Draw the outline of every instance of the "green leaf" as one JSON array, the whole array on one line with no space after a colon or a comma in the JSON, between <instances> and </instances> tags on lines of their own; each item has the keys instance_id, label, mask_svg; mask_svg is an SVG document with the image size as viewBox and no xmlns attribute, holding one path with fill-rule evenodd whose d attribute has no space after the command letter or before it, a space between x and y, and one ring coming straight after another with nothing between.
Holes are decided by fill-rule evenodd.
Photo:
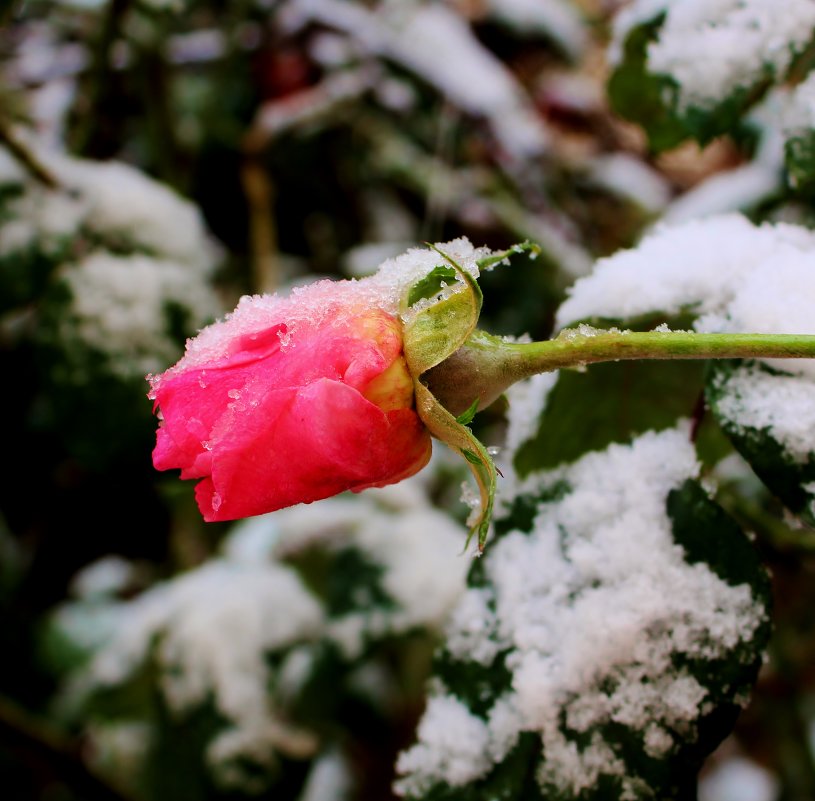
<instances>
[{"instance_id":1,"label":"green leaf","mask_svg":"<svg viewBox=\"0 0 815 801\"><path fill-rule=\"evenodd\" d=\"M754 371L767 376L779 375L776 371L762 365L730 360L710 362L706 384L706 399L722 429L738 452L742 455L765 485L789 510L798 515L807 523L815 526L815 453L811 452L803 459L793 457L775 432L770 428L757 428L745 425L730 416L733 393L739 391L735 382L745 375L745 371ZM783 395L779 394L777 403L781 409L785 401ZM766 401L772 399L766 394Z\"/></svg>"},{"instance_id":2,"label":"green leaf","mask_svg":"<svg viewBox=\"0 0 815 801\"><path fill-rule=\"evenodd\" d=\"M674 539L684 548L686 561L692 564L704 563L725 582L733 586L747 583L769 606L770 588L767 572L761 564L754 546L742 531L734 519L712 500L696 481L687 481L681 487L670 492L667 503L668 514L672 521Z\"/></svg>"},{"instance_id":3,"label":"green leaf","mask_svg":"<svg viewBox=\"0 0 815 801\"><path fill-rule=\"evenodd\" d=\"M649 72L647 60L648 45L656 39L665 19L665 11L653 19L632 29L625 42L623 60L609 78L608 93L612 107L618 114L642 126L648 136L651 149L655 152L671 149L690 137L704 145L723 134L741 133L744 115L760 101L773 85L782 81L785 75L776 75L774 65L766 63L749 85L737 87L710 106L681 106L680 87L671 76Z\"/></svg>"},{"instance_id":4,"label":"green leaf","mask_svg":"<svg viewBox=\"0 0 815 801\"><path fill-rule=\"evenodd\" d=\"M535 756L540 750L539 738L534 733L524 733L505 759L500 763L483 779L476 783L453 788L442 784L435 785L427 794L422 796L422 801L553 801L553 796L544 796L534 776Z\"/></svg>"},{"instance_id":5,"label":"green leaf","mask_svg":"<svg viewBox=\"0 0 815 801\"><path fill-rule=\"evenodd\" d=\"M735 645L727 657L712 660L675 658L675 666L685 669L705 687L713 709L698 722L698 741L686 745L684 752L686 761L699 764L731 731L741 710L740 699L749 694L756 680L771 633L769 611L772 607L771 581L755 547L738 525L705 491L696 481L687 481L681 487L670 492L667 501L667 511L671 519L674 539L684 549L686 561L691 564L704 563L729 586L747 585L754 598L758 599L766 613L751 639Z\"/></svg>"},{"instance_id":6,"label":"green leaf","mask_svg":"<svg viewBox=\"0 0 815 801\"><path fill-rule=\"evenodd\" d=\"M50 280L62 261L71 258L70 246L72 242L67 240L64 247L53 248L53 252L45 253L35 244L4 254L0 259L0 312L6 312L19 307L39 301L47 289Z\"/></svg>"},{"instance_id":7,"label":"green leaf","mask_svg":"<svg viewBox=\"0 0 815 801\"><path fill-rule=\"evenodd\" d=\"M521 253L526 253L530 254L530 258L534 258L542 254L541 246L529 240L525 240L524 242L518 243L503 251L491 254L477 261L478 267L482 270L489 270L495 266L508 261L513 255Z\"/></svg>"},{"instance_id":8,"label":"green leaf","mask_svg":"<svg viewBox=\"0 0 815 801\"><path fill-rule=\"evenodd\" d=\"M326 548L324 544L318 541L305 548L289 553L286 560L297 572L307 587L323 602L328 618L341 617L353 612L373 609L388 610L396 608L395 602L386 590L383 581L384 567L357 547Z\"/></svg>"},{"instance_id":9,"label":"green leaf","mask_svg":"<svg viewBox=\"0 0 815 801\"><path fill-rule=\"evenodd\" d=\"M647 133L651 149L657 153L674 147L687 138L687 131L679 118L664 101L665 96L675 96L677 88L675 82L664 76L654 76L647 71L646 56L648 46L656 37L665 17L664 12L655 19L646 24L635 27L629 34L624 44L624 60L611 74L608 84L608 93L612 109L621 116L642 126Z\"/></svg>"},{"instance_id":10,"label":"green leaf","mask_svg":"<svg viewBox=\"0 0 815 801\"><path fill-rule=\"evenodd\" d=\"M674 425L679 417L690 417L703 390L704 364L693 361L634 361L591 365L584 372L561 371L555 386L548 395L547 402L539 417L535 435L519 447L514 458L514 465L519 474L524 476L536 470L552 468L559 464L571 462L590 450L601 450L613 442L628 442L636 435L648 430L662 430Z\"/></svg>"},{"instance_id":11,"label":"green leaf","mask_svg":"<svg viewBox=\"0 0 815 801\"><path fill-rule=\"evenodd\" d=\"M496 521L497 543L471 568L468 591L484 605L483 630L468 648L457 638L473 634L469 624L450 631L457 644L453 650L442 649L435 659L433 673L438 692L465 706L471 715L490 725L520 682L532 681L531 664L555 671L540 685L553 709L545 731L530 730L528 722L520 727L517 741L504 757L491 763L483 776L461 786L438 780L425 792L407 796L425 801L481 801L529 799L552 801L607 801L624 797L640 801L685 801L696 797L696 776L705 759L731 731L755 680L769 639L770 583L755 548L736 522L712 500L696 480L689 479L667 492L653 485L666 510L667 525L654 551L642 555L641 568L646 573L656 556L656 577L671 575L663 590L678 603L659 603L640 622L639 639L626 624L619 629L628 646L638 653L665 653L665 661L627 655L601 636L598 654L610 654L606 673L599 661L584 679L557 678L558 650L554 640L551 653L525 644L529 625L545 632L556 616L590 608L598 615L607 615L611 633L627 615L627 585L640 601L645 588L633 574L629 581L598 568L605 560L602 544L607 533L621 533L604 504L596 504L596 526L603 531L597 541L583 538L592 521L583 519L570 531L571 506L562 518L557 510L577 490L593 495L590 484L579 490L569 488L586 472L567 472L517 496ZM560 564L550 576L556 583L552 597L538 608L531 607L547 586L534 587L522 606L514 605L515 592L505 578L493 584L494 577L513 569L507 559L527 560L535 554L542 556L541 571ZM684 717L685 704L656 711L644 723L636 714L628 723L625 717L654 686L693 688L705 701L696 705L692 716ZM724 589L723 606L712 609L692 591L697 564L710 570L702 581L748 588L753 610L744 612L744 595ZM574 769L564 752L599 766L588 784L575 775L575 789L569 786ZM637 523L638 506L625 519L635 529L655 525L650 514ZM710 615L721 616L722 631L737 625L741 633L735 642L711 623ZM527 549L517 541L519 528L507 522L512 519L534 541ZM661 752L652 739L654 725L670 743ZM647 470L633 457L630 481L643 480L637 470ZM481 636L496 645L493 657L483 650ZM511 528L515 539L493 559ZM619 449L609 463L626 470ZM672 542L684 556L685 565L676 565ZM672 621L679 620L686 633L676 637ZM594 606L601 597L611 605L604 612ZM521 620L505 619L505 603ZM600 711L622 703L621 714ZM594 463L594 479L608 467ZM589 640L578 647L580 654L593 647ZM733 614L746 615L738 624L727 618Z\"/></svg>"}]
</instances>

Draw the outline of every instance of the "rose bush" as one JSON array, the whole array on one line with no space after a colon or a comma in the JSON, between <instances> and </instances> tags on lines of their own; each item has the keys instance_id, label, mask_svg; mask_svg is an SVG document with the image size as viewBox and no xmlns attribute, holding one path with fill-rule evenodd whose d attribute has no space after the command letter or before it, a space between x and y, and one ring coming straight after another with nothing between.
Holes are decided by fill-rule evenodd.
<instances>
[{"instance_id":1,"label":"rose bush","mask_svg":"<svg viewBox=\"0 0 815 801\"><path fill-rule=\"evenodd\" d=\"M311 502L348 490L359 491L400 481L421 469L431 456L431 437L414 409L414 386L404 358L401 322L391 310L372 302L362 282L323 282L295 290L289 298L258 296L243 298L234 312L189 340L184 358L162 374L149 377L151 398L160 420L152 462L158 470L179 469L183 479L200 479L194 495L206 521L229 520L268 512L300 502Z\"/></svg>"}]
</instances>

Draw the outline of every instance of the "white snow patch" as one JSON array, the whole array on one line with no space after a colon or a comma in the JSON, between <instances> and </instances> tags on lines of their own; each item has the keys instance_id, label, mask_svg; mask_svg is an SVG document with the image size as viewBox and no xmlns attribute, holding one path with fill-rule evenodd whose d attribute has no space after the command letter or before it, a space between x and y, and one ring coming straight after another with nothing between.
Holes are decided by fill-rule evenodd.
<instances>
[{"instance_id":1,"label":"white snow patch","mask_svg":"<svg viewBox=\"0 0 815 801\"><path fill-rule=\"evenodd\" d=\"M504 64L480 43L461 14L444 5L413 2L383 3L377 11L369 11L361 6L337 0L295 0L287 10L289 25L295 27L311 19L350 34L358 44L372 54L396 62L430 84L452 103L465 112L487 120L495 136L509 155L521 159L539 156L548 149L549 134L542 120L535 111L524 90Z\"/></svg>"},{"instance_id":2,"label":"white snow patch","mask_svg":"<svg viewBox=\"0 0 815 801\"><path fill-rule=\"evenodd\" d=\"M298 801L344 801L349 798L352 787L352 777L350 767L340 753L336 751L330 751L316 759L310 770Z\"/></svg>"},{"instance_id":3,"label":"white snow patch","mask_svg":"<svg viewBox=\"0 0 815 801\"><path fill-rule=\"evenodd\" d=\"M440 687L419 730L418 742L399 759L399 791L415 798L438 782L451 783L450 763L461 758L457 738L449 735L466 721L471 730L464 775L479 778L516 740L521 731L540 733L544 760L538 780L573 794L593 785L600 774L619 776L625 797L636 797L638 781L625 776L625 766L592 728L614 721L641 732L649 752L663 754L672 746L667 729L692 738L696 719L705 711L707 690L687 671L673 667L676 655L714 660L751 637L766 615L747 585L729 586L703 564L687 564L681 547L674 543L665 505L668 492L699 473L694 450L685 423L677 429L643 435L629 446L613 445L603 452L587 454L572 466L530 477L518 491L531 492L564 480L572 490L558 502L540 503L531 533L511 532L493 543L482 557L490 594L482 587L469 589L451 618L450 635L452 658L480 662L491 654L480 638L494 638L493 648L510 646L505 662L512 675L511 686L485 720L474 716ZM588 746L580 749L560 731L563 717L572 729L592 735ZM488 610L483 627L473 626L473 617L494 596L494 620Z\"/></svg>"},{"instance_id":4,"label":"white snow patch","mask_svg":"<svg viewBox=\"0 0 815 801\"><path fill-rule=\"evenodd\" d=\"M250 757L267 764L278 751L303 757L316 746L312 735L294 728L276 716L268 696L269 671L265 654L314 637L322 625L322 609L290 569L272 563L249 565L218 559L164 584L160 584L119 608L119 620L113 639L100 650L79 682L87 688L119 684L127 680L152 652L158 666L160 687L171 709L179 713L212 697L217 710L232 724L211 741L206 755L226 784L241 780L230 763L237 757Z\"/></svg>"},{"instance_id":5,"label":"white snow patch","mask_svg":"<svg viewBox=\"0 0 815 801\"><path fill-rule=\"evenodd\" d=\"M780 783L778 777L757 763L745 757L737 756L726 760L701 777L699 784L699 801L777 801L780 794Z\"/></svg>"},{"instance_id":6,"label":"white snow patch","mask_svg":"<svg viewBox=\"0 0 815 801\"><path fill-rule=\"evenodd\" d=\"M585 23L576 5L569 0L496 0L483 0L484 14L501 22L524 36L528 36L532 33L542 33L557 42L571 58L576 59L581 55L587 45L587 33Z\"/></svg>"},{"instance_id":7,"label":"white snow patch","mask_svg":"<svg viewBox=\"0 0 815 801\"><path fill-rule=\"evenodd\" d=\"M671 190L669 183L661 174L646 164L639 158L631 154L621 153L600 155L590 163L588 178L592 183L634 203L651 215L663 210L670 200Z\"/></svg>"},{"instance_id":8,"label":"white snow patch","mask_svg":"<svg viewBox=\"0 0 815 801\"><path fill-rule=\"evenodd\" d=\"M720 379L718 389L724 391L718 402L719 413L738 427L769 431L774 439L782 445L787 456L796 462L806 464L815 452L815 404L812 399L815 392L814 382L791 374L771 374L754 365L742 367L725 378Z\"/></svg>"},{"instance_id":9,"label":"white snow patch","mask_svg":"<svg viewBox=\"0 0 815 801\"><path fill-rule=\"evenodd\" d=\"M382 568L381 587L396 606L389 608L361 604L361 608L328 621L328 636L333 639L348 659L357 656L367 640L420 628L440 631L449 613L463 592L466 572L471 562L461 555L467 532L446 514L432 507L420 485L412 479L400 483L398 492L387 492L390 488L366 492L356 497L345 496L327 500L320 504L282 510L269 517L280 537L275 552L279 558L286 558L316 545L330 551L355 547L372 563Z\"/></svg>"},{"instance_id":10,"label":"white snow patch","mask_svg":"<svg viewBox=\"0 0 815 801\"><path fill-rule=\"evenodd\" d=\"M451 787L461 787L480 778L490 770L492 763L485 757L489 744L490 735L484 721L471 713L465 704L450 695L431 696L417 730L418 744L401 754L397 761L397 771L404 776L396 785L397 792L418 798L438 783L442 782Z\"/></svg>"},{"instance_id":11,"label":"white snow patch","mask_svg":"<svg viewBox=\"0 0 815 801\"><path fill-rule=\"evenodd\" d=\"M656 19L659 15L667 10L671 4L671 0L629 0L614 16L612 22L612 38L608 48L607 58L611 67L619 66L623 59L625 40L634 28Z\"/></svg>"},{"instance_id":12,"label":"white snow patch","mask_svg":"<svg viewBox=\"0 0 815 801\"><path fill-rule=\"evenodd\" d=\"M62 186L78 194L89 207L84 223L93 232L104 235L119 234L134 246L143 248L157 255L210 270L218 256L217 248L206 232L201 214L198 208L165 185L151 178L135 168L120 162L93 162L44 151L40 155Z\"/></svg>"},{"instance_id":13,"label":"white snow patch","mask_svg":"<svg viewBox=\"0 0 815 801\"><path fill-rule=\"evenodd\" d=\"M783 121L783 127L788 135L799 133L810 133L815 126L815 73L811 73L808 77L794 88L789 96L789 103L785 110Z\"/></svg>"},{"instance_id":14,"label":"white snow patch","mask_svg":"<svg viewBox=\"0 0 815 801\"><path fill-rule=\"evenodd\" d=\"M666 210L662 220L677 223L696 218L702 218L733 211L748 211L780 191L784 184L784 160L785 122L790 116L790 106L794 103L788 89L778 87L770 91L765 99L747 115L746 120L759 133L759 145L752 160L740 166L714 174L673 201Z\"/></svg>"},{"instance_id":15,"label":"white snow patch","mask_svg":"<svg viewBox=\"0 0 815 801\"><path fill-rule=\"evenodd\" d=\"M581 319L596 317L625 319L652 312L678 313L688 308L700 315L693 327L707 332L815 334L815 320L807 299L815 293L815 234L803 227L784 223L754 225L739 214L727 214L675 224L661 224L654 228L638 246L598 261L592 273L576 282L556 315L558 328ZM767 361L775 366L815 378L815 361L807 359Z\"/></svg>"},{"instance_id":16,"label":"white snow patch","mask_svg":"<svg viewBox=\"0 0 815 801\"><path fill-rule=\"evenodd\" d=\"M738 214L727 214L682 223L658 225L637 247L598 261L592 274L576 282L557 314L558 326L593 316L624 319L655 311L675 314L687 309L698 315L693 328L702 332L788 334L815 335L815 321L809 299L815 295L815 234L803 227L785 223L754 225ZM804 463L815 450L815 359L765 359L761 361L782 374L774 377L755 367L741 369L726 383L727 396L720 403L721 413L738 425L768 430L794 460Z\"/></svg>"},{"instance_id":17,"label":"white snow patch","mask_svg":"<svg viewBox=\"0 0 815 801\"><path fill-rule=\"evenodd\" d=\"M221 307L205 277L186 264L141 255L119 256L102 250L93 252L78 262L66 265L60 275L71 291L71 317L67 316L60 322L66 339L73 330L85 343L110 356L110 366L116 372L127 376L144 374L158 369L178 357L179 345L171 335L166 304L174 304L185 313L188 327L194 330L217 315Z\"/></svg>"},{"instance_id":18,"label":"white snow patch","mask_svg":"<svg viewBox=\"0 0 815 801\"><path fill-rule=\"evenodd\" d=\"M710 108L725 100L736 90L749 88L767 76L779 79L785 75L795 56L802 51L811 39L815 25L815 4L810 0L675 0L669 3L664 0L639 0L626 10L625 18L618 24L612 48L612 59L619 60L624 35L635 25L656 17L663 10L666 17L655 41L648 46L647 61L649 73L670 75L678 84L680 107Z\"/></svg>"},{"instance_id":19,"label":"white snow patch","mask_svg":"<svg viewBox=\"0 0 815 801\"><path fill-rule=\"evenodd\" d=\"M70 585L70 593L74 596L83 600L101 597L109 597L126 588L133 580L136 574L136 565L120 556L108 555L88 565L78 572L73 578Z\"/></svg>"}]
</instances>

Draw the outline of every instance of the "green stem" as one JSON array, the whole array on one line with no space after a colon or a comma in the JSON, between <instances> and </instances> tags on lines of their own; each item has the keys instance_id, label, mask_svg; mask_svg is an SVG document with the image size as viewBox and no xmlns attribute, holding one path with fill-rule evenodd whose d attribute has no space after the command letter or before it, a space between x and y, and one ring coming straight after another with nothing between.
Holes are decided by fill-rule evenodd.
<instances>
[{"instance_id":1,"label":"green stem","mask_svg":"<svg viewBox=\"0 0 815 801\"><path fill-rule=\"evenodd\" d=\"M507 341L476 330L462 348L424 376L427 385L442 404L453 414L459 414L471 406L475 398L480 398L479 409L489 405L515 382L537 374L563 368L578 368L592 363L623 360L753 358L815 358L815 335L697 333L681 331L633 332L583 328L564 330L556 339L528 343Z\"/></svg>"},{"instance_id":2,"label":"green stem","mask_svg":"<svg viewBox=\"0 0 815 801\"><path fill-rule=\"evenodd\" d=\"M576 367L597 362L622 360L744 358L815 358L815 335L700 333L680 331L626 332L614 331L601 331L586 333L571 328L553 340L530 343L502 343L502 347L510 356L510 362L527 375L564 367Z\"/></svg>"}]
</instances>

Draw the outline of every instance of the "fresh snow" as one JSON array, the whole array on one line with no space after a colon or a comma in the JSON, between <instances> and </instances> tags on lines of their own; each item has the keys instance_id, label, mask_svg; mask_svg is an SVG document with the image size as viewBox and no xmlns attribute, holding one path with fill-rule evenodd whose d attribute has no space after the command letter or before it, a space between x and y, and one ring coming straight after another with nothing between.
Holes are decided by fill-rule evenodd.
<instances>
[{"instance_id":1,"label":"fresh snow","mask_svg":"<svg viewBox=\"0 0 815 801\"><path fill-rule=\"evenodd\" d=\"M675 746L672 731L692 739L696 720L706 709L707 689L685 670L673 667L677 655L715 659L752 636L766 614L747 586L728 586L704 564L688 564L673 539L665 507L667 492L699 474L694 450L685 423L676 429L643 435L631 445L613 445L603 452L590 453L569 467L528 477L518 492L532 493L562 480L572 489L561 501L540 504L531 533L511 532L490 545L483 558L488 587L469 588L448 622L448 652L453 659L485 665L498 650L510 649L504 663L512 673L511 686L484 717L473 714L463 702L437 686L418 731L418 742L398 760L398 792L416 799L439 782L453 786L482 777L508 753L522 731L538 733L544 758L538 780L572 796L592 787L600 774L619 776L626 797L637 797L637 781L626 776L623 763L601 739L595 728L613 721L642 733L648 754L662 758ZM564 720L572 730L589 735L588 745L578 748L560 729Z\"/></svg>"},{"instance_id":2,"label":"fresh snow","mask_svg":"<svg viewBox=\"0 0 815 801\"><path fill-rule=\"evenodd\" d=\"M368 604L327 622L326 634L347 658L357 658L366 642L422 628L440 630L451 609L462 594L469 562L460 555L466 538L466 530L448 515L430 505L420 481L412 479L390 487L368 490L357 497L345 496L329 499L318 504L282 510L267 518L279 537L275 552L279 558L288 558L317 545L331 553L353 547L382 570L380 586L395 605L387 609ZM433 466L426 473L433 475Z\"/></svg>"},{"instance_id":3,"label":"fresh snow","mask_svg":"<svg viewBox=\"0 0 815 801\"><path fill-rule=\"evenodd\" d=\"M72 319L67 316L60 322L66 341L74 330L84 343L110 356L109 365L113 372L127 376L142 375L158 370L178 357L179 346L168 330L167 307L171 303L186 313L189 326L195 330L219 314L220 306L204 276L197 275L187 265L139 254L120 256L102 250L93 252L78 262L64 266L59 275L71 291Z\"/></svg>"},{"instance_id":4,"label":"fresh snow","mask_svg":"<svg viewBox=\"0 0 815 801\"><path fill-rule=\"evenodd\" d=\"M697 316L693 327L700 332L790 334L815 334L815 323L810 300L815 294L815 234L803 227L784 223L754 225L741 215L727 214L692 220L681 224L661 224L651 231L638 246L598 261L592 274L577 281L556 315L559 328L592 317L626 320L652 311L675 315L688 310ZM815 359L766 359L762 360L781 375L770 375L763 369L743 367L727 381L725 397L719 403L720 412L735 425L768 431L794 461L804 463L815 450Z\"/></svg>"},{"instance_id":5,"label":"fresh snow","mask_svg":"<svg viewBox=\"0 0 815 801\"><path fill-rule=\"evenodd\" d=\"M769 431L776 442L780 443L786 456L796 463L805 464L815 455L815 404L813 400L815 389L814 382L794 375L773 374L754 366L744 366L727 377L717 379L716 388L723 393L717 402L718 412L732 425L742 428Z\"/></svg>"},{"instance_id":6,"label":"fresh snow","mask_svg":"<svg viewBox=\"0 0 815 801\"><path fill-rule=\"evenodd\" d=\"M699 784L699 801L778 801L780 794L780 782L778 777L751 759L738 755L726 759L714 765L701 776Z\"/></svg>"},{"instance_id":7,"label":"fresh snow","mask_svg":"<svg viewBox=\"0 0 815 801\"><path fill-rule=\"evenodd\" d=\"M541 156L549 147L549 133L521 86L503 63L479 42L465 19L453 9L438 3L419 3L414 0L384 3L375 11L340 0L294 0L286 11L289 26L296 27L311 19L348 34L362 48L373 55L393 61L431 85L460 110L487 121L494 135L509 156L521 159ZM562 28L566 15L560 13Z\"/></svg>"},{"instance_id":8,"label":"fresh snow","mask_svg":"<svg viewBox=\"0 0 815 801\"><path fill-rule=\"evenodd\" d=\"M159 583L128 602L98 596L99 588L115 590L128 563L99 563L78 576L77 585L85 597L62 608L54 623L78 648L95 653L88 666L79 670L65 695L73 704L98 690L127 683L150 658L157 668L158 686L171 710L180 715L211 700L228 724L209 743L206 754L215 777L224 785L246 787L252 776L241 769L242 761L269 764L281 753L301 759L315 755L320 745L314 734L286 720L280 709L310 675L315 644L332 643L349 663L358 660L365 691L375 693L364 647L378 639L419 631L440 632L449 613L465 589L465 574L471 562L461 554L467 530L429 502L429 489L437 468L450 469L443 457L436 454L428 470L397 485L291 508L234 524L219 556L169 581ZM377 606L361 595L359 608L333 618L287 562L316 546L329 555L352 548L381 570L379 584L392 603ZM313 797L340 776L342 766L334 756L322 755L307 783ZM277 667L271 668L268 655L281 656ZM276 690L269 695L270 680Z\"/></svg>"},{"instance_id":9,"label":"fresh snow","mask_svg":"<svg viewBox=\"0 0 815 801\"><path fill-rule=\"evenodd\" d=\"M653 312L676 314L689 309L698 316L694 326L699 331L740 333L786 333L815 334L815 320L808 300L815 292L815 234L799 226L783 223L755 225L739 214L727 214L675 224L662 224L654 228L638 246L599 260L591 274L577 281L556 315L559 329L591 317L626 319ZM815 378L815 361L803 360L767 360L772 366Z\"/></svg>"},{"instance_id":10,"label":"fresh snow","mask_svg":"<svg viewBox=\"0 0 815 801\"><path fill-rule=\"evenodd\" d=\"M811 0L660 0L636 0L619 15L611 48L611 61L619 61L625 36L636 25L649 21L664 12L666 16L655 41L647 47L647 65L650 73L669 75L678 85L680 107L713 108L739 89L748 89L766 77L783 78L794 59L812 39L815 28L815 2Z\"/></svg>"}]
</instances>

